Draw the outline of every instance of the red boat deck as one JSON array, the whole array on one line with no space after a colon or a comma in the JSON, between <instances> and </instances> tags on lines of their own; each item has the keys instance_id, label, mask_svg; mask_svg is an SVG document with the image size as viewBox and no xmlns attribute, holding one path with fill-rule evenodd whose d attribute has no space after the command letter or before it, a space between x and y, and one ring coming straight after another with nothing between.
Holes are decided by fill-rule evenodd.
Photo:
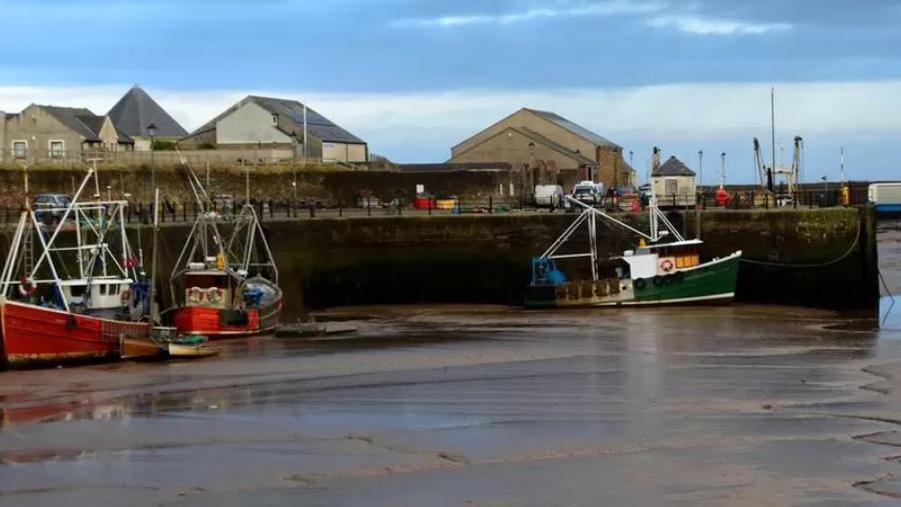
<instances>
[{"instance_id":1,"label":"red boat deck","mask_svg":"<svg viewBox=\"0 0 901 507\"><path fill-rule=\"evenodd\" d=\"M74 314L34 305L5 300L0 305L0 321L2 325L3 353L7 363L13 366L37 362L99 359L118 356L121 338L149 338L150 326L144 323L120 322L91 316Z\"/></svg>"}]
</instances>

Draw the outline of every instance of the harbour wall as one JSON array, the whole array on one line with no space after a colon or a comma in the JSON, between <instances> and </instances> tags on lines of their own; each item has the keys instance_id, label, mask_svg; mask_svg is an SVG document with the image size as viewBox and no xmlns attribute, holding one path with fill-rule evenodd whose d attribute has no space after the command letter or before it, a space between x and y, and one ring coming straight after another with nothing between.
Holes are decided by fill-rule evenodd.
<instances>
[{"instance_id":1,"label":"harbour wall","mask_svg":"<svg viewBox=\"0 0 901 507\"><path fill-rule=\"evenodd\" d=\"M297 317L312 309L341 305L427 303L476 303L521 304L524 289L530 278L530 258L540 254L576 216L572 214L514 214L426 217L322 218L263 222L279 267L281 283L286 293L286 314ZM743 302L796 305L843 310L876 310L878 302L875 213L869 208L830 208L811 210L748 210L671 212L669 218L685 237L702 237L704 258L723 256L742 250L746 261L741 264L736 298ZM636 246L637 237L620 227L603 225L599 220L599 245L602 255L617 255ZM186 225L170 225L162 229L162 268L167 274L189 230ZM617 217L641 230L648 230L647 215L625 214ZM149 226L135 226L145 247L151 243ZM576 234L571 248L586 250L585 231Z\"/></svg>"},{"instance_id":2,"label":"harbour wall","mask_svg":"<svg viewBox=\"0 0 901 507\"><path fill-rule=\"evenodd\" d=\"M283 201L294 197L293 181L296 175L298 200L329 205L356 206L360 195L371 195L383 201L401 198L409 202L415 197L417 185L423 185L426 191L436 196L486 197L508 192L510 177L508 171L435 171L413 172L389 171L350 171L321 166L311 168L260 165L246 167L250 177L250 199ZM132 201L147 203L152 201L151 169L147 166L125 167L104 167L98 171L98 186L103 197L107 195L107 186L112 197L121 198L124 193L130 193ZM28 170L30 194L49 193L61 193L72 195L87 173L83 170L48 167ZM174 203L193 203L194 199L181 168L173 165L158 165L156 169L156 181L161 190L161 199ZM229 195L240 201L244 199L247 172L236 166L213 166L208 169L211 193ZM20 170L0 168L0 207L19 207L24 201L24 173ZM207 175L206 167L194 167L198 177L205 182ZM86 195L94 194L95 186L92 181Z\"/></svg>"},{"instance_id":3,"label":"harbour wall","mask_svg":"<svg viewBox=\"0 0 901 507\"><path fill-rule=\"evenodd\" d=\"M265 223L288 298L288 314L299 314L308 309L351 304L434 303L484 303L521 304L524 289L530 278L530 258L540 254L566 227L576 215L554 214L530 215L507 214L440 217L391 217L278 221ZM878 276L875 243L875 218L871 210L851 208L815 210L674 212L669 218L685 237L696 237L700 231L706 257L725 256L736 250L744 251L737 292L739 301L807 306L846 310L878 307ZM599 245L604 255L617 255L635 246L636 237L619 227L599 225ZM647 215L621 215L621 219L642 230L648 230ZM580 230L574 237L572 248L587 250L586 234ZM166 230L170 239L183 237L184 231ZM579 261L571 261L572 267L580 267Z\"/></svg>"}]
</instances>

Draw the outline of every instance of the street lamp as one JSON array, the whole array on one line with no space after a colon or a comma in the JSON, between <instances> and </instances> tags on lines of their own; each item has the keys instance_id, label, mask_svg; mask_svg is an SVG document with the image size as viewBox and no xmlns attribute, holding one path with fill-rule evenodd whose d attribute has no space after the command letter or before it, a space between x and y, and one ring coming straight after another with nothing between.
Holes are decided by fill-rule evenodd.
<instances>
[{"instance_id":1,"label":"street lamp","mask_svg":"<svg viewBox=\"0 0 901 507\"><path fill-rule=\"evenodd\" d=\"M723 189L725 184L726 172L726 152L722 152L724 153L721 153L721 159L722 161L720 178L721 180L720 188Z\"/></svg>"},{"instance_id":2,"label":"street lamp","mask_svg":"<svg viewBox=\"0 0 901 507\"><path fill-rule=\"evenodd\" d=\"M703 150L699 150L698 154L699 162L699 181L700 185L703 185Z\"/></svg>"},{"instance_id":3,"label":"street lamp","mask_svg":"<svg viewBox=\"0 0 901 507\"><path fill-rule=\"evenodd\" d=\"M156 186L155 168L154 159L154 135L155 137L157 126L152 122L147 126L147 130L150 138L150 154L151 176L152 181L151 190L152 193L155 192Z\"/></svg>"}]
</instances>

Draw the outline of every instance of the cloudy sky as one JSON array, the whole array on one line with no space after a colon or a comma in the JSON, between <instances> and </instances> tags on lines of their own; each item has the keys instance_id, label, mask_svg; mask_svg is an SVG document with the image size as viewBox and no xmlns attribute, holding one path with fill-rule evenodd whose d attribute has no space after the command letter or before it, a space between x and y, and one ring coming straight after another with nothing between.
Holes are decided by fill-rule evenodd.
<instances>
[{"instance_id":1,"label":"cloudy sky","mask_svg":"<svg viewBox=\"0 0 901 507\"><path fill-rule=\"evenodd\" d=\"M7 43L0 46L0 110L17 111L32 102L91 107L97 113L105 112L131 84L140 83L190 131L247 93L269 94L299 99L370 142L372 151L402 162L445 161L451 145L521 107L549 109L574 120L634 151L634 164L641 174L654 144L697 169L699 149L704 151L704 180L710 184L718 178L720 153L727 152L727 176L731 182L753 178L752 137L759 137L769 154L769 87L776 87L777 141L789 162L793 136L802 135L806 143L806 179L838 178L839 148L846 145L848 177L858 179L901 178L896 162L901 130L901 4L895 0L695 0L453 0L142 0L0 0Z\"/></svg>"}]
</instances>

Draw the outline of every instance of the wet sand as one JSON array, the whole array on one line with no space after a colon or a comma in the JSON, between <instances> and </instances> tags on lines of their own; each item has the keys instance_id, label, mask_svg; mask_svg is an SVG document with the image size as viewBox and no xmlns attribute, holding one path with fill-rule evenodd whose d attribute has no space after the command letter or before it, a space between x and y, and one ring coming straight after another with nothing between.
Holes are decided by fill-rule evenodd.
<instances>
[{"instance_id":1,"label":"wet sand","mask_svg":"<svg viewBox=\"0 0 901 507\"><path fill-rule=\"evenodd\" d=\"M263 338L230 342L222 356L199 361L158 364L135 363L0 373L0 505L386 505L749 505L894 505L901 496L901 396L896 386L901 374L901 323L891 317L882 331L855 317L805 309L740 305L719 307L533 312L503 307L376 307L333 310L330 317L352 319L361 329L356 335L317 340ZM884 242L884 258L901 260L901 240Z\"/></svg>"}]
</instances>

